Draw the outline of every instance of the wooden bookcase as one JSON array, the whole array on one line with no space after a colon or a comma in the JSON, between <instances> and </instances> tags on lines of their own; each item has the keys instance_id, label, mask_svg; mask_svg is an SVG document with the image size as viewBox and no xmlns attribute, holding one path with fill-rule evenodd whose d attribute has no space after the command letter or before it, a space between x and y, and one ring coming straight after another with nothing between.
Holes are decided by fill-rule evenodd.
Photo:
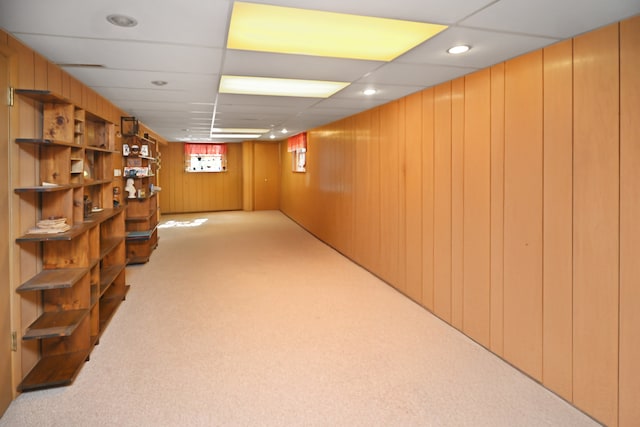
<instances>
[{"instance_id":1,"label":"wooden bookcase","mask_svg":"<svg viewBox=\"0 0 640 427\"><path fill-rule=\"evenodd\" d=\"M23 156L31 156L37 170L33 177L23 176L15 191L21 199L24 234L16 239L21 248L20 256L26 264L36 258L38 273L24 280L17 290L23 297L37 304L37 317L27 325L22 325L22 340L38 340L38 361L23 378L17 390L26 391L68 385L72 383L118 307L127 295L124 208L113 206L113 169L114 155L120 155L115 149L115 125L76 106L67 100L48 91L15 90L16 96L28 97L38 111L36 118L41 121L41 138L15 138ZM37 227L44 220L63 220L71 227L64 232L52 233ZM35 212L36 218L30 218L29 212Z\"/></svg>"},{"instance_id":2,"label":"wooden bookcase","mask_svg":"<svg viewBox=\"0 0 640 427\"><path fill-rule=\"evenodd\" d=\"M142 136L137 135L137 126L135 133L128 134L124 132L123 153L124 164L123 183L123 197L126 201L126 240L127 258L129 264L138 264L148 262L153 251L157 246L158 242L157 228L158 222L157 172L158 168L159 143L146 133ZM123 122L123 127L127 126ZM128 181L132 185L127 185Z\"/></svg>"}]
</instances>

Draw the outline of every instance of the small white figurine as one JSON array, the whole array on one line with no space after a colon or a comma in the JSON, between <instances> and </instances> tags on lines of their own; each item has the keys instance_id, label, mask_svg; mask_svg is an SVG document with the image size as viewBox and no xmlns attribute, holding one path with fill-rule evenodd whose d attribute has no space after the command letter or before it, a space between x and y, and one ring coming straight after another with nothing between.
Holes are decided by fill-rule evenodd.
<instances>
[{"instance_id":1,"label":"small white figurine","mask_svg":"<svg viewBox=\"0 0 640 427\"><path fill-rule=\"evenodd\" d=\"M125 190L129 193L128 198L136 198L136 190L133 179L129 178L126 183Z\"/></svg>"}]
</instances>

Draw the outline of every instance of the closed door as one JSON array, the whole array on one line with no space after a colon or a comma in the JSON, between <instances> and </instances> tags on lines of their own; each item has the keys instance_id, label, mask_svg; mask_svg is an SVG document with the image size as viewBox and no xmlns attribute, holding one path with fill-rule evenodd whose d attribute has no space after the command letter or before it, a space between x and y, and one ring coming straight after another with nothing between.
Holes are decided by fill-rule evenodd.
<instances>
[{"instance_id":1,"label":"closed door","mask_svg":"<svg viewBox=\"0 0 640 427\"><path fill-rule=\"evenodd\" d=\"M254 147L254 210L275 210L279 209L279 145L272 143L257 143Z\"/></svg>"},{"instance_id":2,"label":"closed door","mask_svg":"<svg viewBox=\"0 0 640 427\"><path fill-rule=\"evenodd\" d=\"M9 264L10 260L9 251L10 244L9 239L9 185L8 158L9 154L8 135L9 112L7 104L8 78L8 62L6 57L0 54L0 279L0 404L0 416L4 413L12 400L11 373L11 350L10 299Z\"/></svg>"}]
</instances>

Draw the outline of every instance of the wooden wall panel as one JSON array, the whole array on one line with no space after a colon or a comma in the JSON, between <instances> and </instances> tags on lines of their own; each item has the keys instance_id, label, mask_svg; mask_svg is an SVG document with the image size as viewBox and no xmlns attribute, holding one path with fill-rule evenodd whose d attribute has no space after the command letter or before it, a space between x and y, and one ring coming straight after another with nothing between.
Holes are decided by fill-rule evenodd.
<instances>
[{"instance_id":1,"label":"wooden wall panel","mask_svg":"<svg viewBox=\"0 0 640 427\"><path fill-rule=\"evenodd\" d=\"M451 82L435 86L434 111L434 306L433 310L436 315L447 322L451 322L451 202Z\"/></svg>"},{"instance_id":2,"label":"wooden wall panel","mask_svg":"<svg viewBox=\"0 0 640 427\"><path fill-rule=\"evenodd\" d=\"M504 62L491 67L491 197L491 259L490 264L491 280L490 349L501 357L504 352L504 223L504 120L505 116L504 105Z\"/></svg>"},{"instance_id":3,"label":"wooden wall panel","mask_svg":"<svg viewBox=\"0 0 640 427\"><path fill-rule=\"evenodd\" d=\"M491 132L490 124L491 92L491 80L490 69L486 69L467 76L465 81L464 162L463 245L463 332L486 347L490 347L490 287L491 275L490 270L491 234L490 230L491 220Z\"/></svg>"},{"instance_id":4,"label":"wooden wall panel","mask_svg":"<svg viewBox=\"0 0 640 427\"><path fill-rule=\"evenodd\" d=\"M544 226L543 271L543 383L561 396L570 401L572 397L572 228L572 146L573 142L572 125L572 40L551 46L544 50L544 200L543 222Z\"/></svg>"},{"instance_id":5,"label":"wooden wall panel","mask_svg":"<svg viewBox=\"0 0 640 427\"><path fill-rule=\"evenodd\" d=\"M399 217L400 213L399 202L399 148L398 139L399 117L399 102L392 102L383 106L380 111L380 122L385 124L380 129L380 225L380 237L381 255L379 267L379 273L381 278L394 286L398 286L399 270Z\"/></svg>"},{"instance_id":6,"label":"wooden wall panel","mask_svg":"<svg viewBox=\"0 0 640 427\"><path fill-rule=\"evenodd\" d=\"M163 181L160 202L160 208L163 213L178 213L242 209L242 144L228 144L227 160L228 164L228 171L224 173L184 173L184 147L182 143L172 142L162 148L163 166L161 172Z\"/></svg>"},{"instance_id":7,"label":"wooden wall panel","mask_svg":"<svg viewBox=\"0 0 640 427\"><path fill-rule=\"evenodd\" d=\"M640 128L637 121L640 116L640 79L638 71L640 67L640 16L623 22L620 27L620 92L621 96L620 105L620 238L620 363L619 425L624 426L640 425L640 405L638 401L640 394L640 265L637 258L640 253L640 228L637 223L640 216Z\"/></svg>"},{"instance_id":8,"label":"wooden wall panel","mask_svg":"<svg viewBox=\"0 0 640 427\"><path fill-rule=\"evenodd\" d=\"M543 133L542 110L542 51L537 51L509 61L505 65L505 127L504 250L504 354L505 358L536 379L541 381L542 373L542 166L543 150L542 141Z\"/></svg>"},{"instance_id":9,"label":"wooden wall panel","mask_svg":"<svg viewBox=\"0 0 640 427\"><path fill-rule=\"evenodd\" d=\"M48 90L48 75L47 77L48 69L48 63L46 59L38 53L34 53L34 89L41 90Z\"/></svg>"},{"instance_id":10,"label":"wooden wall panel","mask_svg":"<svg viewBox=\"0 0 640 427\"><path fill-rule=\"evenodd\" d=\"M434 311L434 89L429 89L422 92L422 203L422 282L423 286L422 293L422 303L429 311Z\"/></svg>"},{"instance_id":11,"label":"wooden wall panel","mask_svg":"<svg viewBox=\"0 0 640 427\"><path fill-rule=\"evenodd\" d=\"M404 156L406 164L405 203L406 208L405 237L406 244L404 245L406 253L405 259L406 273L406 294L413 300L421 304L423 303L422 286L423 252L423 232L422 227L423 209L422 166L423 130L422 93L417 93L406 98L405 125L405 151Z\"/></svg>"},{"instance_id":12,"label":"wooden wall panel","mask_svg":"<svg viewBox=\"0 0 640 427\"><path fill-rule=\"evenodd\" d=\"M362 229L365 235L362 244L367 245L362 254L363 266L374 272L380 262L382 248L380 241L380 217L380 151L379 128L380 116L378 110L372 110L364 113L357 121L358 135L358 144L366 145L363 154L367 167L358 177L366 181L358 187L365 191L364 198L363 210L355 220L370 228ZM364 237L361 233L359 239Z\"/></svg>"},{"instance_id":13,"label":"wooden wall panel","mask_svg":"<svg viewBox=\"0 0 640 427\"><path fill-rule=\"evenodd\" d=\"M574 301L573 305L574 325L573 333L574 351L573 366L574 402L608 425L616 425L618 398L618 335L619 189L619 129L618 118L619 106L618 25L613 25L574 39L574 237L573 241L574 259Z\"/></svg>"},{"instance_id":14,"label":"wooden wall panel","mask_svg":"<svg viewBox=\"0 0 640 427\"><path fill-rule=\"evenodd\" d=\"M63 94L62 75L62 70L56 65L52 63L48 62L47 65L47 86L48 90L57 94L61 95Z\"/></svg>"},{"instance_id":15,"label":"wooden wall panel","mask_svg":"<svg viewBox=\"0 0 640 427\"><path fill-rule=\"evenodd\" d=\"M34 57L34 53L24 45L12 37L9 37L8 43L11 50L17 52L18 60L18 72L17 87L24 89L33 89L35 84L34 82L35 78Z\"/></svg>"},{"instance_id":16,"label":"wooden wall panel","mask_svg":"<svg viewBox=\"0 0 640 427\"><path fill-rule=\"evenodd\" d=\"M460 78L452 81L452 111L451 140L451 248L451 325L462 331L463 323L464 276L463 257L464 193L464 152L465 110L465 78Z\"/></svg>"}]
</instances>

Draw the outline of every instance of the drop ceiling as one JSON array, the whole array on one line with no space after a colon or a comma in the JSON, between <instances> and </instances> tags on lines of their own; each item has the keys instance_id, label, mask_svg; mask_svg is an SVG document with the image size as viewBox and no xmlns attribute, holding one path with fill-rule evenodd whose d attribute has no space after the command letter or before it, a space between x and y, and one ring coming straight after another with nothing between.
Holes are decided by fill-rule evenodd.
<instances>
[{"instance_id":1,"label":"drop ceiling","mask_svg":"<svg viewBox=\"0 0 640 427\"><path fill-rule=\"evenodd\" d=\"M234 2L229 0L112 0L105 2L79 0L0 0L0 27L53 62L170 141L189 140L208 141L211 128L271 128L279 140L285 136L279 130L286 128L290 135L343 118L519 55L640 13L640 0L328 0L312 2L305 0L250 0L256 3L433 23L447 25L447 29L390 62L344 59L226 49L227 33ZM235 75L349 82L348 87L325 99L296 97L218 94L221 75ZM135 17L139 25L131 28L114 27L105 18L113 13ZM467 54L454 56L445 52L450 46L461 43L473 46ZM363 96L362 91L370 86L378 90L374 96ZM165 86L156 86L151 81L167 81ZM270 131L259 138L269 141Z\"/></svg>"}]
</instances>

